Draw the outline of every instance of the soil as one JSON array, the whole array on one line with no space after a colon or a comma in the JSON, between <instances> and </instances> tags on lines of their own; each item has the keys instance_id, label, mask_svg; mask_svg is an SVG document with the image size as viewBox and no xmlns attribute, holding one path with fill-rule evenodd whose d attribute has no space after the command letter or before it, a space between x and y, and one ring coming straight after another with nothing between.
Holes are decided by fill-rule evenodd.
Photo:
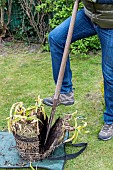
<instances>
[{"instance_id":1,"label":"soil","mask_svg":"<svg viewBox=\"0 0 113 170\"><path fill-rule=\"evenodd\" d=\"M23 53L30 53L37 52L41 52L41 49L40 44L31 44L29 45L22 42L16 41L7 42L9 41L2 41L4 42L0 43L0 56L6 57L8 54L19 54L20 52Z\"/></svg>"}]
</instances>

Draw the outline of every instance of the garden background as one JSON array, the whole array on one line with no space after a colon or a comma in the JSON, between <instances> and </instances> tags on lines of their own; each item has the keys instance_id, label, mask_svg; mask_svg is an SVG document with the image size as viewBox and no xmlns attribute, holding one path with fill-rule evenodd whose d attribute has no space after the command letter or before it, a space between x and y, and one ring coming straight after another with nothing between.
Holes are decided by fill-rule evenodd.
<instances>
[{"instance_id":1,"label":"garden background","mask_svg":"<svg viewBox=\"0 0 113 170\"><path fill-rule=\"evenodd\" d=\"M42 98L50 96L54 93L55 86L53 81L50 55L47 37L49 32L66 18L71 15L74 1L60 0L55 1L51 0L41 0L37 1L31 0L23 0L17 1L13 0L3 1L0 0L1 30L3 30L1 36L3 40L3 45L0 49L0 104L0 130L7 130L7 122L6 118L9 116L9 112L12 104L18 101L23 101L27 107L28 106L33 103L39 94ZM62 106L57 108L55 118L66 113L74 113L77 109L77 116L85 117L88 124L86 130L90 132L87 134L83 133L79 134L77 142L87 142L88 146L84 153L75 159L68 161L63 169L68 170L96 170L94 169L103 170L112 170L113 168L112 160L113 150L112 139L106 142L98 140L98 134L103 124L103 112L104 108L103 93L103 81L101 69L101 59L100 44L96 35L83 40L78 41L72 44L71 49L71 66L73 74L73 83L75 98L75 105L66 107ZM67 146L66 149L67 153L71 153L77 150ZM48 115L52 112L50 107L44 106ZM28 7L32 10L28 12L26 7ZM82 2L79 7L82 8Z\"/></svg>"},{"instance_id":2,"label":"garden background","mask_svg":"<svg viewBox=\"0 0 113 170\"><path fill-rule=\"evenodd\" d=\"M43 50L45 51L49 51L48 41L47 37L49 32L63 21L68 17L71 16L72 10L74 4L74 0L68 0L70 1L65 0L59 1L61 0L0 0L0 20L1 20L0 24L4 31L2 36L10 37L10 39L23 41L29 44L34 42L43 45ZM100 48L100 44L97 36L93 36L93 37L88 38L74 42L71 46L71 52L75 54L77 50L79 52L83 52L87 53L88 51L101 49ZM81 4L80 2L79 9L83 7L82 3Z\"/></svg>"}]
</instances>

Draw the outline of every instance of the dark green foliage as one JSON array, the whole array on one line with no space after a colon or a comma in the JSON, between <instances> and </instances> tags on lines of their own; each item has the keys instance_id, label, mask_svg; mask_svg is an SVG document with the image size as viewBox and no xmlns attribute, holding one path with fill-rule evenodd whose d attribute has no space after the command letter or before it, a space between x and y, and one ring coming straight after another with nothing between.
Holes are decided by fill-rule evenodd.
<instances>
[{"instance_id":1,"label":"dark green foliage","mask_svg":"<svg viewBox=\"0 0 113 170\"><path fill-rule=\"evenodd\" d=\"M0 7L4 6L6 2L6 0L0 0Z\"/></svg>"},{"instance_id":2,"label":"dark green foliage","mask_svg":"<svg viewBox=\"0 0 113 170\"><path fill-rule=\"evenodd\" d=\"M63 1L59 0L55 1L45 0L41 5L37 6L37 10L42 10L42 9L47 12L52 13L52 17L49 21L50 28L53 29L67 18L70 16L71 16L74 2L73 0L61 0ZM72 53L76 53L76 51L82 53L86 53L92 50L94 51L95 50L99 50L100 48L100 43L97 36L93 36L93 37L86 38L75 42L71 45L71 51ZM43 48L45 51L49 50L48 46L48 42ZM83 4L81 2L79 5L79 9L83 8Z\"/></svg>"},{"instance_id":3,"label":"dark green foliage","mask_svg":"<svg viewBox=\"0 0 113 170\"><path fill-rule=\"evenodd\" d=\"M74 3L74 0L41 0L37 1L33 0L34 3L35 1L36 7L33 11L33 15L37 15L36 14L40 17L41 15L46 17L45 20L47 21L42 21L39 23L45 22L44 25L46 22L46 27L44 27L45 28L47 28L43 33L42 37L46 37L42 44L43 44L43 50L45 51L49 51L48 38L47 38L50 31L51 30L53 29L67 18L70 16L71 16ZM13 6L11 19L10 28L13 33L15 38L20 40L24 40L26 42L39 42L39 36L40 36L33 27L25 11L23 11L19 2L20 1L13 0ZM76 53L76 51L82 53L86 53L92 50L99 50L100 48L100 43L97 36L92 36L94 37L91 37L74 42L71 46L71 51L72 53ZM83 8L83 4L81 2L79 5L79 9ZM39 32L42 32L43 29L44 31L43 27L42 26L41 30L39 28ZM35 20L37 21L36 17ZM40 27L40 25L37 26ZM17 13L18 11L18 15Z\"/></svg>"},{"instance_id":4,"label":"dark green foliage","mask_svg":"<svg viewBox=\"0 0 113 170\"><path fill-rule=\"evenodd\" d=\"M21 40L27 42L27 43L30 42L30 39L35 39L33 40L37 39L36 34L33 28L30 24L29 19L26 14L21 7L20 2L16 0L13 0L12 8L11 21L9 28L10 31L13 35L16 40Z\"/></svg>"}]
</instances>

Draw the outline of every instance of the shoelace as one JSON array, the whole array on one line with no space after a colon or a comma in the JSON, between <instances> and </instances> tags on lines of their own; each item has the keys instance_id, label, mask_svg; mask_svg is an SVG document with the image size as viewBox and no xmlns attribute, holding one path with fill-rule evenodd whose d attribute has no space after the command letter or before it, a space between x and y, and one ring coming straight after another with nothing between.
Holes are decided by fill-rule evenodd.
<instances>
[{"instance_id":1,"label":"shoelace","mask_svg":"<svg viewBox=\"0 0 113 170\"><path fill-rule=\"evenodd\" d=\"M111 125L105 124L103 128L104 131L110 130L108 129L112 126Z\"/></svg>"}]
</instances>

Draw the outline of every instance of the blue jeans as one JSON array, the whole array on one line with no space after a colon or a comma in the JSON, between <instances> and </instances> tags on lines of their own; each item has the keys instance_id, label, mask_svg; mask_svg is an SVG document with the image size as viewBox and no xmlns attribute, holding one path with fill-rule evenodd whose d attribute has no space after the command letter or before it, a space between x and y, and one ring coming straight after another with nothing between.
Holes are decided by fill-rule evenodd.
<instances>
[{"instance_id":1,"label":"blue jeans","mask_svg":"<svg viewBox=\"0 0 113 170\"><path fill-rule=\"evenodd\" d=\"M104 119L105 123L109 124L113 123L113 29L103 29L96 25L92 23L90 19L85 15L84 10L85 9L80 9L77 14L76 21L72 38L72 42L84 38L98 34L98 36L100 40L102 51L102 69L104 81L104 89L105 101L106 109L104 113ZM67 19L53 30L50 32L49 36L49 40L51 55L52 61L53 77L56 85L60 66L63 54L65 44L67 36L70 21L70 17ZM61 91L61 93L68 93L72 91L72 73L70 67L70 63L69 56L66 65L66 67L63 81Z\"/></svg>"}]
</instances>

